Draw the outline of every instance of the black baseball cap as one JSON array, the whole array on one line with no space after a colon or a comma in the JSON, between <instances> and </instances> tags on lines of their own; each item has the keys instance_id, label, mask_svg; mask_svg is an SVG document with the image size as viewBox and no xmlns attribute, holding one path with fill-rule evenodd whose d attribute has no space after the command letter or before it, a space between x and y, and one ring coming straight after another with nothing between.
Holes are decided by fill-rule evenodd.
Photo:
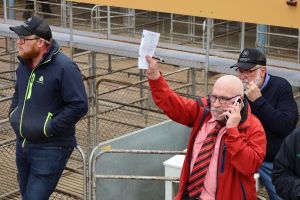
<instances>
[{"instance_id":1,"label":"black baseball cap","mask_svg":"<svg viewBox=\"0 0 300 200\"><path fill-rule=\"evenodd\" d=\"M24 36L35 35L48 41L50 41L52 38L52 32L49 26L45 20L41 17L37 16L32 16L32 17L27 19L23 24L19 26L10 27L9 26L10 30L14 31L17 35L22 36Z\"/></svg>"},{"instance_id":2,"label":"black baseball cap","mask_svg":"<svg viewBox=\"0 0 300 200\"><path fill-rule=\"evenodd\" d=\"M234 65L229 68L235 68L233 67L240 68L246 70L248 70L257 65L267 66L266 65L266 58L264 54L258 50L254 48L247 48L243 50L240 55L238 61L235 65Z\"/></svg>"}]
</instances>

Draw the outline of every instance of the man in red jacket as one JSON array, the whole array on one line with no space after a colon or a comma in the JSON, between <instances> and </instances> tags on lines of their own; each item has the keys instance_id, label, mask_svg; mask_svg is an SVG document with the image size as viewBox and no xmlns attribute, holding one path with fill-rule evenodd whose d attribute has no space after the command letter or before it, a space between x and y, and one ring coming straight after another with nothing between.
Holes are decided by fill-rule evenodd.
<instances>
[{"instance_id":1,"label":"man in red jacket","mask_svg":"<svg viewBox=\"0 0 300 200\"><path fill-rule=\"evenodd\" d=\"M174 200L195 200L199 199L204 200L241 200L245 199L250 200L257 200L256 196L255 181L253 176L260 166L265 156L266 150L266 141L264 129L259 121L251 112L248 103L244 98L244 91L242 82L237 77L230 75L226 75L219 78L215 83L213 87L212 92L208 99L202 99L201 102L185 98L180 96L170 89L159 71L157 62L149 56L145 57L149 63L149 68L146 72L153 98L158 107L163 110L165 114L173 120L186 126L193 127L189 140L187 148L187 152L181 173L178 193Z\"/></svg>"}]
</instances>

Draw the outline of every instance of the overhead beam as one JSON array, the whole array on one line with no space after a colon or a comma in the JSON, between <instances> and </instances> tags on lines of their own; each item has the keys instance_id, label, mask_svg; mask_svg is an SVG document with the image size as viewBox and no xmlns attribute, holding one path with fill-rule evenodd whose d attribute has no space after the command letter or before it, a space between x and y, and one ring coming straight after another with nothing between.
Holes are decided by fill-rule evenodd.
<instances>
[{"instance_id":1,"label":"overhead beam","mask_svg":"<svg viewBox=\"0 0 300 200\"><path fill-rule=\"evenodd\" d=\"M69 1L96 4L106 6L111 6L129 8L161 12L171 13L202 17L244 22L259 24L262 24L278 26L294 28L300 28L300 2L295 6L288 5L285 0L162 0L131 0L127 1L123 0L67 0Z\"/></svg>"},{"instance_id":2,"label":"overhead beam","mask_svg":"<svg viewBox=\"0 0 300 200\"><path fill-rule=\"evenodd\" d=\"M86 50L107 54L127 57L136 59L138 58L139 44L130 43L125 41L119 41L104 39L103 35L96 33L81 31L74 31L73 40L73 47ZM154 54L164 59L167 64L202 69L204 69L206 65L205 49L198 48L198 53L187 52L179 50L173 50L162 47L165 45L160 43ZM268 71L272 74L286 78L294 86L300 87L300 64L278 60L279 59L267 59L267 65ZM235 72L228 67L231 66L237 61L238 54L227 53L214 50L210 50L209 64L209 71L214 72L228 74L232 74ZM70 39L69 29L59 27L51 26L53 33L53 37L63 46L69 47ZM8 20L4 22L0 20L0 36L16 38L16 35L8 27L22 22L12 20Z\"/></svg>"}]
</instances>

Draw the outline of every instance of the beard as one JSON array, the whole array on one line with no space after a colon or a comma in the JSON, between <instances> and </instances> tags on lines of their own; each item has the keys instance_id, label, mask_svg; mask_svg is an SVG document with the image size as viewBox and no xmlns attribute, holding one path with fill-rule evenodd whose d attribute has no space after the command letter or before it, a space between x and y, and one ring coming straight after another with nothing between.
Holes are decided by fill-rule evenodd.
<instances>
[{"instance_id":1,"label":"beard","mask_svg":"<svg viewBox=\"0 0 300 200\"><path fill-rule=\"evenodd\" d=\"M259 68L258 70L255 77L254 76L253 82L260 88L262 85L263 79L261 77L261 72ZM247 87L247 85L253 80L245 79L243 80L242 81L244 87L244 91Z\"/></svg>"},{"instance_id":2,"label":"beard","mask_svg":"<svg viewBox=\"0 0 300 200\"><path fill-rule=\"evenodd\" d=\"M22 59L26 60L27 59L31 59L37 57L39 55L39 51L36 47L35 49L35 46L32 46L31 49L30 49L26 51L23 50L25 49L19 50L19 55Z\"/></svg>"}]
</instances>

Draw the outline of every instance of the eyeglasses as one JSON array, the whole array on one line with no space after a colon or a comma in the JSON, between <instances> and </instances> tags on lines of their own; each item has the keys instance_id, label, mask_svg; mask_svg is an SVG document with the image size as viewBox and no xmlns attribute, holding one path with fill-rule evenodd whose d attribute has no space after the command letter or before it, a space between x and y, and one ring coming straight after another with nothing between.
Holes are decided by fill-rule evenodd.
<instances>
[{"instance_id":1,"label":"eyeglasses","mask_svg":"<svg viewBox=\"0 0 300 200\"><path fill-rule=\"evenodd\" d=\"M253 72L261 68L263 66L260 66L254 69L245 70L238 68L234 71L236 71L238 75L249 76L251 76Z\"/></svg>"},{"instance_id":2,"label":"eyeglasses","mask_svg":"<svg viewBox=\"0 0 300 200\"><path fill-rule=\"evenodd\" d=\"M225 104L230 100L236 97L240 96L241 95L232 96L234 97L229 97L219 96L219 97L214 95L210 95L209 98L209 99L211 103L215 103L217 99L219 100L220 104Z\"/></svg>"},{"instance_id":3,"label":"eyeglasses","mask_svg":"<svg viewBox=\"0 0 300 200\"><path fill-rule=\"evenodd\" d=\"M36 40L41 39L37 37L33 38L27 38L18 36L18 41L19 39L20 44L26 44L24 43L28 40Z\"/></svg>"}]
</instances>

